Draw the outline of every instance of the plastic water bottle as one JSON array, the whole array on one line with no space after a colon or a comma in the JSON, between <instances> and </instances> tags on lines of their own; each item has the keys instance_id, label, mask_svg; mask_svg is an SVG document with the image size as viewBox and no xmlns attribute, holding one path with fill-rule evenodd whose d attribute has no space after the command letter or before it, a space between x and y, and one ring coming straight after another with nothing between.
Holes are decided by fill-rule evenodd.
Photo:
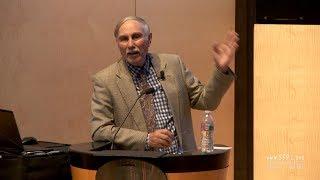
<instances>
[{"instance_id":1,"label":"plastic water bottle","mask_svg":"<svg viewBox=\"0 0 320 180\"><path fill-rule=\"evenodd\" d=\"M203 120L201 123L201 143L200 148L201 152L210 153L208 152L213 152L214 148L213 134L214 132L214 121L210 111L205 111L205 115Z\"/></svg>"}]
</instances>

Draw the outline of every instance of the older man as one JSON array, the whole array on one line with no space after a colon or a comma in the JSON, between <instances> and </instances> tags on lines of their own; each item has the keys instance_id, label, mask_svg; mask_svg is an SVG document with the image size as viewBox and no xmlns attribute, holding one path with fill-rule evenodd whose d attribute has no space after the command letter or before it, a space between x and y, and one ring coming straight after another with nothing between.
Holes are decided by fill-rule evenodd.
<instances>
[{"instance_id":1,"label":"older man","mask_svg":"<svg viewBox=\"0 0 320 180\"><path fill-rule=\"evenodd\" d=\"M152 38L152 34L149 27L145 21L141 18L133 16L123 18L116 26L114 33L115 38L122 57L118 61L99 72L93 77L94 89L92 100L92 137L94 141L103 140L113 140L114 136L129 110L133 106L132 111L115 138L114 141L120 148L135 150L149 150L164 151L168 153L176 153L181 150L190 151L196 149L191 119L191 108L202 110L215 110L219 104L221 99L233 80L233 74L228 66L234 58L235 51L238 47L238 35L234 32L229 32L224 43L215 43L213 46L213 53L215 65L213 65L213 70L206 85L201 84L199 80L186 68L179 56L171 54L152 54L148 52ZM153 88L157 90L152 94L143 94L136 105L134 106L135 100L148 88Z\"/></svg>"}]
</instances>

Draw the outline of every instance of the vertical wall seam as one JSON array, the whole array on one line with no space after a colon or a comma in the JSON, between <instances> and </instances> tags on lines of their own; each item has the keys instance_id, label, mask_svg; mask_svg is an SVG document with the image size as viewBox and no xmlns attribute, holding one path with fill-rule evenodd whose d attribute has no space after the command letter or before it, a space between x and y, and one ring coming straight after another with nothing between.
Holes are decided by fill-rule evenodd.
<instances>
[{"instance_id":1,"label":"vertical wall seam","mask_svg":"<svg viewBox=\"0 0 320 180\"><path fill-rule=\"evenodd\" d=\"M137 8L136 7L137 5L136 0L134 0L134 15L137 16L136 11Z\"/></svg>"}]
</instances>

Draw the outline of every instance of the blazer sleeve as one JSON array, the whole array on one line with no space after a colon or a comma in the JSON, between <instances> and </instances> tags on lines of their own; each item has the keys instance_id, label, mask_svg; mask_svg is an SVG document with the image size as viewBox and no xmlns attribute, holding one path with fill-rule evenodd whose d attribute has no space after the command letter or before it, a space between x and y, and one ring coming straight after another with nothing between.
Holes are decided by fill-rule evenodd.
<instances>
[{"instance_id":1,"label":"blazer sleeve","mask_svg":"<svg viewBox=\"0 0 320 180\"><path fill-rule=\"evenodd\" d=\"M210 74L210 76L207 84L205 85L201 83L183 63L180 58L180 65L182 73L186 86L189 97L190 102L190 106L195 109L202 110L215 110L219 105L222 98L230 86L234 78L234 74L229 68L227 75L221 72L214 66L213 70Z\"/></svg>"},{"instance_id":2,"label":"blazer sleeve","mask_svg":"<svg viewBox=\"0 0 320 180\"><path fill-rule=\"evenodd\" d=\"M93 92L91 104L92 117L91 118L91 133L93 141L103 141L107 140L112 141L114 135L118 128L115 124L114 109L114 103L113 105L114 100L111 92L107 87L105 82L98 76L93 76ZM126 149L135 150L145 150L145 145L147 136L147 132L144 132L132 129L125 128L121 128L116 137L115 142L118 145L122 148Z\"/></svg>"}]
</instances>

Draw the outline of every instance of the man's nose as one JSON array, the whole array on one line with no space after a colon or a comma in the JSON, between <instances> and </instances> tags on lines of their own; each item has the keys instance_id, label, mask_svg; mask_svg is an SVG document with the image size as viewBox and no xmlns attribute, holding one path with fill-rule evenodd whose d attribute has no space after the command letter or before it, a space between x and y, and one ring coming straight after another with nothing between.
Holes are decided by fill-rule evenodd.
<instances>
[{"instance_id":1,"label":"man's nose","mask_svg":"<svg viewBox=\"0 0 320 180\"><path fill-rule=\"evenodd\" d=\"M130 48L134 47L134 41L130 38L128 41L128 47Z\"/></svg>"}]
</instances>

